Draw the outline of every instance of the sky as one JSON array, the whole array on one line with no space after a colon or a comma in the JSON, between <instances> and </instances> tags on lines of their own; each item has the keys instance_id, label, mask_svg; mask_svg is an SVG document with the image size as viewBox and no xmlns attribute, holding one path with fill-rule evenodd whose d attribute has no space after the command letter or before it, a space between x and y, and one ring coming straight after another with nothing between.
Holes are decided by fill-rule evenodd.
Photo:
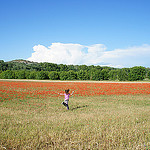
<instances>
[{"instance_id":1,"label":"sky","mask_svg":"<svg viewBox=\"0 0 150 150\"><path fill-rule=\"evenodd\" d=\"M0 60L9 61L17 59L24 59L37 62L47 62L59 64L88 65L95 65L115 67L119 68L139 66L150 67L150 0L0 0Z\"/></svg>"}]
</instances>

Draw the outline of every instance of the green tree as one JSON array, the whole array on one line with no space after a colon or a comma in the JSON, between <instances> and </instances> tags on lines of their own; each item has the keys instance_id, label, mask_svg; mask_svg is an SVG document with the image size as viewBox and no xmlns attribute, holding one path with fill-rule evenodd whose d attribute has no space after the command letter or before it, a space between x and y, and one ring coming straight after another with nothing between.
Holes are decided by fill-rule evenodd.
<instances>
[{"instance_id":1,"label":"green tree","mask_svg":"<svg viewBox=\"0 0 150 150\"><path fill-rule=\"evenodd\" d=\"M44 62L45 63L40 63L41 69L43 71L56 71L58 69L58 65L56 64Z\"/></svg>"},{"instance_id":2,"label":"green tree","mask_svg":"<svg viewBox=\"0 0 150 150\"><path fill-rule=\"evenodd\" d=\"M129 76L129 80L132 81L143 80L144 79L146 75L146 71L145 67L139 66L134 66L136 67L132 67L130 70Z\"/></svg>"},{"instance_id":3,"label":"green tree","mask_svg":"<svg viewBox=\"0 0 150 150\"><path fill-rule=\"evenodd\" d=\"M50 71L48 75L50 80L58 80L59 79L59 75L58 72L54 71L51 71L51 73Z\"/></svg>"},{"instance_id":4,"label":"green tree","mask_svg":"<svg viewBox=\"0 0 150 150\"><path fill-rule=\"evenodd\" d=\"M68 76L67 80L76 80L77 78L77 74L73 71L71 70L67 72L67 76Z\"/></svg>"},{"instance_id":5,"label":"green tree","mask_svg":"<svg viewBox=\"0 0 150 150\"><path fill-rule=\"evenodd\" d=\"M36 76L37 72L35 71L31 71L28 77L28 79L36 79Z\"/></svg>"},{"instance_id":6,"label":"green tree","mask_svg":"<svg viewBox=\"0 0 150 150\"><path fill-rule=\"evenodd\" d=\"M130 69L128 68L121 68L123 69L119 69L118 72L118 80L121 81L127 81L129 77Z\"/></svg>"},{"instance_id":7,"label":"green tree","mask_svg":"<svg viewBox=\"0 0 150 150\"><path fill-rule=\"evenodd\" d=\"M67 65L60 64L59 66L58 64L59 71L68 71L68 69Z\"/></svg>"},{"instance_id":8,"label":"green tree","mask_svg":"<svg viewBox=\"0 0 150 150\"><path fill-rule=\"evenodd\" d=\"M100 73L100 80L108 80L109 78L109 70L107 69L103 69Z\"/></svg>"},{"instance_id":9,"label":"green tree","mask_svg":"<svg viewBox=\"0 0 150 150\"><path fill-rule=\"evenodd\" d=\"M79 70L81 71L77 72L77 78L80 80L89 80L89 73L87 71Z\"/></svg>"},{"instance_id":10,"label":"green tree","mask_svg":"<svg viewBox=\"0 0 150 150\"><path fill-rule=\"evenodd\" d=\"M76 69L74 65L69 65L67 66L69 71L70 70L76 71Z\"/></svg>"},{"instance_id":11,"label":"green tree","mask_svg":"<svg viewBox=\"0 0 150 150\"><path fill-rule=\"evenodd\" d=\"M8 70L7 67L6 63L2 60L0 60L0 69L1 71L5 71Z\"/></svg>"},{"instance_id":12,"label":"green tree","mask_svg":"<svg viewBox=\"0 0 150 150\"><path fill-rule=\"evenodd\" d=\"M46 71L39 71L38 73L37 71L36 78L37 79L41 80L48 79L49 79L48 74L48 72Z\"/></svg>"},{"instance_id":13,"label":"green tree","mask_svg":"<svg viewBox=\"0 0 150 150\"><path fill-rule=\"evenodd\" d=\"M15 78L18 79L26 79L25 72L25 70L17 70L19 71L15 71Z\"/></svg>"},{"instance_id":14,"label":"green tree","mask_svg":"<svg viewBox=\"0 0 150 150\"><path fill-rule=\"evenodd\" d=\"M101 80L101 70L93 69L90 71L90 80L97 80L95 81Z\"/></svg>"},{"instance_id":15,"label":"green tree","mask_svg":"<svg viewBox=\"0 0 150 150\"><path fill-rule=\"evenodd\" d=\"M28 79L29 79L30 73L31 71L26 70L25 73L25 78Z\"/></svg>"},{"instance_id":16,"label":"green tree","mask_svg":"<svg viewBox=\"0 0 150 150\"><path fill-rule=\"evenodd\" d=\"M0 60L0 70L3 71L3 65L5 64L3 60Z\"/></svg>"},{"instance_id":17,"label":"green tree","mask_svg":"<svg viewBox=\"0 0 150 150\"><path fill-rule=\"evenodd\" d=\"M85 70L83 71L88 70L88 66L84 65L80 65L78 68L78 70Z\"/></svg>"},{"instance_id":18,"label":"green tree","mask_svg":"<svg viewBox=\"0 0 150 150\"><path fill-rule=\"evenodd\" d=\"M118 70L111 70L109 73L109 79L114 81L118 79Z\"/></svg>"},{"instance_id":19,"label":"green tree","mask_svg":"<svg viewBox=\"0 0 150 150\"><path fill-rule=\"evenodd\" d=\"M7 71L3 71L0 76L0 78L5 79L14 79L15 77L15 72L10 70L5 70Z\"/></svg>"},{"instance_id":20,"label":"green tree","mask_svg":"<svg viewBox=\"0 0 150 150\"><path fill-rule=\"evenodd\" d=\"M68 73L66 71L62 71L61 73L60 71L60 80L67 80L68 78Z\"/></svg>"},{"instance_id":21,"label":"green tree","mask_svg":"<svg viewBox=\"0 0 150 150\"><path fill-rule=\"evenodd\" d=\"M150 78L150 69L147 73L147 76L149 80Z\"/></svg>"}]
</instances>

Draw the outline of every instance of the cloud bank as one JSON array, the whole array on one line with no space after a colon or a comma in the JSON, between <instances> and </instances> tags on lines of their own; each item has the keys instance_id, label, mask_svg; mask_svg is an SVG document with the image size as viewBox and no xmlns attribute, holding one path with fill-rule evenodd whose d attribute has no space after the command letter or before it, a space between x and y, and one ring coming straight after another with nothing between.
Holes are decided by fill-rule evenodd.
<instances>
[{"instance_id":1,"label":"cloud bank","mask_svg":"<svg viewBox=\"0 0 150 150\"><path fill-rule=\"evenodd\" d=\"M58 43L53 43L48 47L41 45L37 45L33 47L33 51L32 55L28 60L36 62L47 62L59 64L65 64L70 65L68 64L79 65L83 65L81 64L90 65L98 65L116 67L120 68L123 67L128 67L139 66L150 67L150 45L146 45L146 44L140 46L136 46L130 47L126 49L115 49L111 51L107 51L107 49L105 45L101 44L96 44L88 46L78 44L74 44L68 43L70 44Z\"/></svg>"}]
</instances>

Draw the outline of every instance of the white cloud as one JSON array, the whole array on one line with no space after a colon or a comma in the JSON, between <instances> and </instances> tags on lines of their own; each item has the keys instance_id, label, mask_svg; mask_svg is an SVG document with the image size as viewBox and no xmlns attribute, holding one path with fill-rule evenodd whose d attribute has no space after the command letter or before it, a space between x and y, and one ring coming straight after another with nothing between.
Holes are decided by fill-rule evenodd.
<instances>
[{"instance_id":1,"label":"white cloud","mask_svg":"<svg viewBox=\"0 0 150 150\"><path fill-rule=\"evenodd\" d=\"M90 65L102 65L114 67L124 67L143 66L147 67L150 66L150 45L144 45L136 47L130 47L126 49L116 49L111 51L107 51L107 49L105 45L101 44L97 44L89 46L86 46L78 44L74 44L52 43L50 47L46 47L42 45L38 45L33 47L34 52L33 52L31 57L27 60L38 62L49 62L59 64L70 64L79 65L83 64Z\"/></svg>"},{"instance_id":2,"label":"white cloud","mask_svg":"<svg viewBox=\"0 0 150 150\"><path fill-rule=\"evenodd\" d=\"M150 45L145 45L147 44L140 46L138 46L130 47L126 49L116 49L112 51L108 51L104 53L103 58L104 62L109 63L107 64L112 64L114 66L120 65L122 67L126 67L141 66L150 67Z\"/></svg>"}]
</instances>

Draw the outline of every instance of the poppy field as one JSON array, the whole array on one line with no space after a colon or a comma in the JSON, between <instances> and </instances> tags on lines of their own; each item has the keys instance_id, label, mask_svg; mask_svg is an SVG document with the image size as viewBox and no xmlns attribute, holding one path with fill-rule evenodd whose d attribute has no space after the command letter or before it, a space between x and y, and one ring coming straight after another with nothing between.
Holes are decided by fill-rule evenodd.
<instances>
[{"instance_id":1,"label":"poppy field","mask_svg":"<svg viewBox=\"0 0 150 150\"><path fill-rule=\"evenodd\" d=\"M150 147L150 83L140 83L136 82L128 83L115 82L111 83L95 82L52 82L10 81L0 80L0 118L1 122L0 127L0 149L109 149L149 149ZM65 89L70 89L70 93L74 92L73 96L71 96L69 103L70 109L69 111L60 103L64 100L63 96L58 95L58 93L63 93Z\"/></svg>"},{"instance_id":2,"label":"poppy field","mask_svg":"<svg viewBox=\"0 0 150 150\"><path fill-rule=\"evenodd\" d=\"M1 81L0 84L0 93L0 101L4 101L11 100L15 98L23 99L30 98L43 98L54 97L58 97L58 92L64 92L64 90L69 88L73 91L75 91L75 95L78 96L91 96L110 95L126 95L133 94L131 95L142 94L150 94L150 83L102 83L81 82L51 82L47 83L41 82L9 82Z\"/></svg>"}]
</instances>

